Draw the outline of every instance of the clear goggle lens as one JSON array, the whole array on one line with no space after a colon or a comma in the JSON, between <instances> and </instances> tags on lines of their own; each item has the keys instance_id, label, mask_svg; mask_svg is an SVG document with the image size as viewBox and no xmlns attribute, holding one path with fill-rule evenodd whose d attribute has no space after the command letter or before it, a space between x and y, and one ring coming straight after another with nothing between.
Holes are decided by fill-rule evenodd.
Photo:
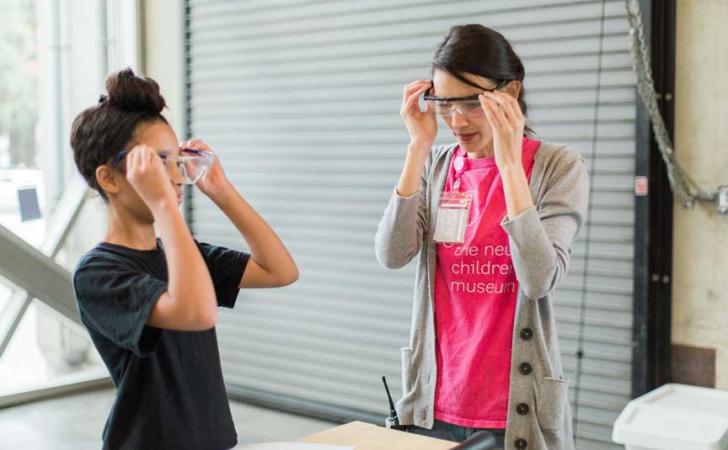
<instances>
[{"instance_id":1,"label":"clear goggle lens","mask_svg":"<svg viewBox=\"0 0 728 450\"><path fill-rule=\"evenodd\" d=\"M474 117L483 115L483 111L480 102L477 100L469 100L465 101L430 101L434 106L434 112L443 116L451 116L456 112L463 116L470 117Z\"/></svg>"},{"instance_id":2,"label":"clear goggle lens","mask_svg":"<svg viewBox=\"0 0 728 450\"><path fill-rule=\"evenodd\" d=\"M202 150L184 148L180 149L179 156L162 153L159 154L167 164L174 163L177 169L184 178L184 183L194 185L207 174L214 162L215 158L215 154L211 152Z\"/></svg>"}]
</instances>

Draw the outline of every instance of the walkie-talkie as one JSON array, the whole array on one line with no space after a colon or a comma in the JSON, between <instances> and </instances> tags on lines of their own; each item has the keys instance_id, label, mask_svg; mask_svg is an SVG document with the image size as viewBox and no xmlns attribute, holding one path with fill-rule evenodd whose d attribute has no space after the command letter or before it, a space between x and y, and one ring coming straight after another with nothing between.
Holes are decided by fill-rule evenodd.
<instances>
[{"instance_id":1,"label":"walkie-talkie","mask_svg":"<svg viewBox=\"0 0 728 450\"><path fill-rule=\"evenodd\" d=\"M388 399L390 410L390 414L385 420L385 424L386 428L405 431L406 427L402 425L400 425L398 416L386 381L386 377L382 375L382 379Z\"/></svg>"}]
</instances>

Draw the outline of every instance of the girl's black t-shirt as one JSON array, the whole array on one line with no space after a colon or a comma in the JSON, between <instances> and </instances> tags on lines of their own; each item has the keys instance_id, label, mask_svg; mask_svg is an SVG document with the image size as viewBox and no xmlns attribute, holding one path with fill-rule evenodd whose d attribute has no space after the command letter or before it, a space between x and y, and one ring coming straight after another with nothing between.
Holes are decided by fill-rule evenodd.
<instances>
[{"instance_id":1,"label":"girl's black t-shirt","mask_svg":"<svg viewBox=\"0 0 728 450\"><path fill-rule=\"evenodd\" d=\"M102 434L104 450L130 449L225 450L237 445L237 437L230 411L222 373L215 329L198 332L184 332L155 328L145 324L156 302L167 289L167 267L163 249L159 240L156 250L141 251L107 243L100 243L82 258L72 277L80 316L106 366L117 389L116 397ZM249 258L248 254L203 243L198 244L214 284L219 306L232 308L236 301L242 276Z\"/></svg>"}]
</instances>

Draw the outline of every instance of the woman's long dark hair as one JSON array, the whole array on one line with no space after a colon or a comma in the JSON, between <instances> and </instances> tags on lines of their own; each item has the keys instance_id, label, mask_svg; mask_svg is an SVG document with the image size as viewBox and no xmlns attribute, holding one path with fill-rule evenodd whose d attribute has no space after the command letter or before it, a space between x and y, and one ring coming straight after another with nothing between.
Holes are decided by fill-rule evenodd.
<instances>
[{"instance_id":1,"label":"woman's long dark hair","mask_svg":"<svg viewBox=\"0 0 728 450\"><path fill-rule=\"evenodd\" d=\"M433 71L436 69L445 71L464 83L482 89L462 74L466 73L481 76L498 82L516 80L521 82L521 88L517 99L522 112L526 117L527 111L523 82L525 72L522 62L509 43L501 34L494 30L479 24L453 26L445 38L438 47L433 58ZM526 125L526 134L532 135L533 131Z\"/></svg>"}]
</instances>

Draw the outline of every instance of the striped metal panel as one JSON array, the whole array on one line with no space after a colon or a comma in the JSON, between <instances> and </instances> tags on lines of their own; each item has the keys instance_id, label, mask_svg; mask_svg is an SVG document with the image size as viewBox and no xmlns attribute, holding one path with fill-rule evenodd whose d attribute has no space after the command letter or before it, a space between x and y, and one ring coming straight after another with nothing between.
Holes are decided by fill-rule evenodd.
<instances>
[{"instance_id":1,"label":"striped metal panel","mask_svg":"<svg viewBox=\"0 0 728 450\"><path fill-rule=\"evenodd\" d=\"M387 410L379 376L386 375L399 396L399 347L408 342L414 272L412 266L394 273L378 267L373 254L373 235L401 167L408 137L398 115L403 84L428 75L434 48L452 24L479 22L504 32L524 60L531 124L543 140L568 143L588 156L591 148L601 1L499 0L456 1L388 0L359 1L301 0L253 1L189 0L187 6L189 115L192 134L206 139L220 154L229 178L280 234L298 261L302 275L298 283L285 289L242 292L236 310L222 315L219 333L225 376L231 392L288 402L303 411L329 410L338 417L383 417ZM599 140L595 162L590 254L585 256L584 233L573 249L571 272L555 296L564 363L569 379L575 376L577 346L582 326L585 355L579 403L577 447L583 449L619 448L610 443L611 425L630 397L634 202L632 193L635 159L636 96L627 48L627 24L622 1L608 1L606 10ZM194 229L199 239L244 249L234 229L207 199L194 193L192 211ZM587 307L583 324L579 316L583 277L587 276ZM585 276L583 263L588 255L590 268ZM440 142L447 142L448 132L441 132Z\"/></svg>"}]
</instances>

